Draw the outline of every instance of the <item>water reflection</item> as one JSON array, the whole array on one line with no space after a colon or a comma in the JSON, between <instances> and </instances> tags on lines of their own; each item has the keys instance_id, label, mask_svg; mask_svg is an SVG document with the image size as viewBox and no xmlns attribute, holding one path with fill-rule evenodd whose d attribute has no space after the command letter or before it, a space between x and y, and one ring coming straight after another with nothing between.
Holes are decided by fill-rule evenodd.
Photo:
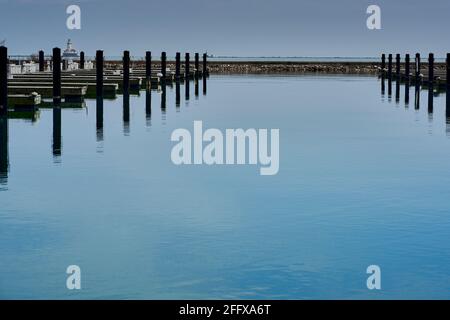
<instances>
[{"instance_id":1,"label":"water reflection","mask_svg":"<svg viewBox=\"0 0 450 320\"><path fill-rule=\"evenodd\" d=\"M165 113L166 111L166 92L167 90L166 85L163 84L161 90L161 109L162 113Z\"/></svg>"},{"instance_id":2,"label":"water reflection","mask_svg":"<svg viewBox=\"0 0 450 320\"><path fill-rule=\"evenodd\" d=\"M448 86L446 89L446 132L447 136L450 136L450 89Z\"/></svg>"},{"instance_id":3,"label":"water reflection","mask_svg":"<svg viewBox=\"0 0 450 320\"><path fill-rule=\"evenodd\" d=\"M409 80L406 80L405 85L405 108L408 108L409 104L410 88Z\"/></svg>"},{"instance_id":4,"label":"water reflection","mask_svg":"<svg viewBox=\"0 0 450 320\"><path fill-rule=\"evenodd\" d=\"M0 116L0 185L6 185L8 180L9 161L8 150L8 120L7 116Z\"/></svg>"},{"instance_id":5,"label":"water reflection","mask_svg":"<svg viewBox=\"0 0 450 320\"><path fill-rule=\"evenodd\" d=\"M123 131L124 135L129 135L130 131L130 97L129 92L125 91L123 94Z\"/></svg>"},{"instance_id":6,"label":"water reflection","mask_svg":"<svg viewBox=\"0 0 450 320\"><path fill-rule=\"evenodd\" d=\"M194 85L194 92L196 99L198 99L199 93L199 82L198 75L195 76Z\"/></svg>"},{"instance_id":7,"label":"water reflection","mask_svg":"<svg viewBox=\"0 0 450 320\"><path fill-rule=\"evenodd\" d=\"M415 86L415 110L419 110L420 108L420 86L421 85L417 84Z\"/></svg>"},{"instance_id":8,"label":"water reflection","mask_svg":"<svg viewBox=\"0 0 450 320\"><path fill-rule=\"evenodd\" d=\"M190 97L190 84L189 79L186 79L185 82L185 97L186 101L188 101Z\"/></svg>"},{"instance_id":9,"label":"water reflection","mask_svg":"<svg viewBox=\"0 0 450 320\"><path fill-rule=\"evenodd\" d=\"M104 102L103 97L100 96L96 98L96 134L97 140L98 142L103 141L104 138L103 133L103 104Z\"/></svg>"},{"instance_id":10,"label":"water reflection","mask_svg":"<svg viewBox=\"0 0 450 320\"><path fill-rule=\"evenodd\" d=\"M206 95L207 91L207 82L206 75L204 75L202 81L203 79L203 95Z\"/></svg>"},{"instance_id":11,"label":"water reflection","mask_svg":"<svg viewBox=\"0 0 450 320\"><path fill-rule=\"evenodd\" d=\"M180 106L181 99L180 96L180 83L178 79L176 82L176 100L175 98L176 103L176 107L179 108Z\"/></svg>"},{"instance_id":12,"label":"water reflection","mask_svg":"<svg viewBox=\"0 0 450 320\"><path fill-rule=\"evenodd\" d=\"M146 109L146 124L148 127L151 126L151 91L149 87L146 91L146 103L145 101Z\"/></svg>"},{"instance_id":13,"label":"water reflection","mask_svg":"<svg viewBox=\"0 0 450 320\"><path fill-rule=\"evenodd\" d=\"M384 96L385 94L385 78L384 74L382 74L381 81L381 95Z\"/></svg>"},{"instance_id":14,"label":"water reflection","mask_svg":"<svg viewBox=\"0 0 450 320\"><path fill-rule=\"evenodd\" d=\"M428 90L428 113L431 114L433 113L433 97L434 93L433 86L430 86Z\"/></svg>"},{"instance_id":15,"label":"water reflection","mask_svg":"<svg viewBox=\"0 0 450 320\"><path fill-rule=\"evenodd\" d=\"M53 108L53 133L52 150L55 162L59 162L62 154L62 146L61 125L61 115L62 113L61 108L59 104L55 104Z\"/></svg>"},{"instance_id":16,"label":"water reflection","mask_svg":"<svg viewBox=\"0 0 450 320\"><path fill-rule=\"evenodd\" d=\"M392 78L390 77L388 77L388 100L390 103L392 96Z\"/></svg>"},{"instance_id":17,"label":"water reflection","mask_svg":"<svg viewBox=\"0 0 450 320\"><path fill-rule=\"evenodd\" d=\"M398 80L396 81L396 85L395 100L396 104L398 104L400 100L400 81Z\"/></svg>"}]
</instances>

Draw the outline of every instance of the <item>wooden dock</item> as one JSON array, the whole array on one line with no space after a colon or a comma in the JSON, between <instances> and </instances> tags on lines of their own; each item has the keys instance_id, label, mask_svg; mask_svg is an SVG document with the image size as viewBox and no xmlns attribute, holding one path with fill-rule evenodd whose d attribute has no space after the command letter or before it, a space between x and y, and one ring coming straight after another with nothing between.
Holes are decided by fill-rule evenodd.
<instances>
[{"instance_id":1,"label":"wooden dock","mask_svg":"<svg viewBox=\"0 0 450 320\"><path fill-rule=\"evenodd\" d=\"M124 51L122 63L105 62L103 51L97 50L94 69L84 69L85 63L85 54L81 51L79 63L80 69L76 70L66 70L66 63L62 63L60 48L54 48L51 60L52 72L44 71L46 65L44 52L39 50L39 72L13 75L11 79L7 78L8 55L6 47L0 47L0 115L6 115L7 109L24 104L48 106L48 101L38 101L37 97L33 100L32 95L37 96L41 99L53 99L53 105L60 106L64 103L68 104L79 103L85 98L107 98L115 97L117 93L129 94L138 92L142 89L146 89L175 84L184 84L188 86L190 80L197 80L208 75L206 56L204 53L202 67L200 69L200 56L197 52L193 62L195 68L191 69L190 55L186 52L184 65L181 60L181 54L177 52L175 62L168 62L166 53L162 52L160 62L152 61L151 51L146 52L145 65L140 62L135 62L137 68L133 68L133 63L130 59L130 51ZM173 68L169 68L169 63Z\"/></svg>"}]
</instances>

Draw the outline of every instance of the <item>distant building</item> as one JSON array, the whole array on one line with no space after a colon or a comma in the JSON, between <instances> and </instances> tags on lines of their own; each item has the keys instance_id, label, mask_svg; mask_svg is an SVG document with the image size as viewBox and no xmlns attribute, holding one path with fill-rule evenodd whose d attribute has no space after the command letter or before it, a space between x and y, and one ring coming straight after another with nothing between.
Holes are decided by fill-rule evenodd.
<instances>
[{"instance_id":1,"label":"distant building","mask_svg":"<svg viewBox=\"0 0 450 320\"><path fill-rule=\"evenodd\" d=\"M68 39L67 46L62 55L62 59L69 60L74 60L79 58L79 55L77 50L72 47L72 43L70 39Z\"/></svg>"}]
</instances>

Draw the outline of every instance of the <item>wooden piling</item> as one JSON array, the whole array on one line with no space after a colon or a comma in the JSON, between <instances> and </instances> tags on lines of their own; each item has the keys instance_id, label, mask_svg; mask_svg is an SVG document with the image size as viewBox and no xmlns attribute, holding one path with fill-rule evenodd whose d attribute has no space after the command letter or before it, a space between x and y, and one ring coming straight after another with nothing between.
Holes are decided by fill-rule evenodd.
<instances>
[{"instance_id":1,"label":"wooden piling","mask_svg":"<svg viewBox=\"0 0 450 320\"><path fill-rule=\"evenodd\" d=\"M103 94L103 76L104 62L103 51L99 49L96 53L96 95L98 96L102 96Z\"/></svg>"},{"instance_id":2,"label":"wooden piling","mask_svg":"<svg viewBox=\"0 0 450 320\"><path fill-rule=\"evenodd\" d=\"M45 67L44 55L44 51L40 50L39 53L39 72L43 72Z\"/></svg>"},{"instance_id":3,"label":"wooden piling","mask_svg":"<svg viewBox=\"0 0 450 320\"><path fill-rule=\"evenodd\" d=\"M195 65L194 63L195 69L195 76L198 76L199 74L199 53L195 53Z\"/></svg>"},{"instance_id":4,"label":"wooden piling","mask_svg":"<svg viewBox=\"0 0 450 320\"><path fill-rule=\"evenodd\" d=\"M130 87L130 55L129 51L124 51L123 56L123 90L124 92L128 92Z\"/></svg>"},{"instance_id":5,"label":"wooden piling","mask_svg":"<svg viewBox=\"0 0 450 320\"><path fill-rule=\"evenodd\" d=\"M386 66L386 56L383 52L381 59L381 68L382 72L385 72ZM205 54L204 55L205 57Z\"/></svg>"},{"instance_id":6,"label":"wooden piling","mask_svg":"<svg viewBox=\"0 0 450 320\"><path fill-rule=\"evenodd\" d=\"M190 69L189 71L190 64L190 55L189 53L185 53L185 81L188 82L189 80Z\"/></svg>"},{"instance_id":7,"label":"wooden piling","mask_svg":"<svg viewBox=\"0 0 450 320\"><path fill-rule=\"evenodd\" d=\"M8 59L7 48L1 45L0 50L0 116L6 116L7 114L8 86Z\"/></svg>"},{"instance_id":8,"label":"wooden piling","mask_svg":"<svg viewBox=\"0 0 450 320\"><path fill-rule=\"evenodd\" d=\"M161 55L161 71L163 80L167 79L166 78L167 61L167 57L166 52L162 52Z\"/></svg>"},{"instance_id":9,"label":"wooden piling","mask_svg":"<svg viewBox=\"0 0 450 320\"><path fill-rule=\"evenodd\" d=\"M85 55L84 51L81 51L80 54L80 63L79 67L80 69L84 69L85 65Z\"/></svg>"},{"instance_id":10,"label":"wooden piling","mask_svg":"<svg viewBox=\"0 0 450 320\"><path fill-rule=\"evenodd\" d=\"M446 87L447 91L450 91L450 53L447 53L446 62Z\"/></svg>"},{"instance_id":11,"label":"wooden piling","mask_svg":"<svg viewBox=\"0 0 450 320\"><path fill-rule=\"evenodd\" d=\"M429 87L433 88L434 78L434 54L432 53L429 54L428 65L428 75L429 75L428 79L429 83Z\"/></svg>"},{"instance_id":12,"label":"wooden piling","mask_svg":"<svg viewBox=\"0 0 450 320\"><path fill-rule=\"evenodd\" d=\"M53 100L55 105L59 105L61 101L61 49L59 48L53 48Z\"/></svg>"},{"instance_id":13,"label":"wooden piling","mask_svg":"<svg viewBox=\"0 0 450 320\"><path fill-rule=\"evenodd\" d=\"M203 55L203 69L202 67L203 76L205 76L206 77L208 73L207 66L207 55L205 52Z\"/></svg>"},{"instance_id":14,"label":"wooden piling","mask_svg":"<svg viewBox=\"0 0 450 320\"><path fill-rule=\"evenodd\" d=\"M420 82L420 71L421 67L420 54L418 53L416 53L415 60L415 78L416 82Z\"/></svg>"},{"instance_id":15,"label":"wooden piling","mask_svg":"<svg viewBox=\"0 0 450 320\"><path fill-rule=\"evenodd\" d=\"M151 53L152 52L148 51L146 53L146 82L148 87L150 87L151 83Z\"/></svg>"},{"instance_id":16,"label":"wooden piling","mask_svg":"<svg viewBox=\"0 0 450 320\"><path fill-rule=\"evenodd\" d=\"M410 77L410 55L408 54L406 54L405 59L405 76L408 81Z\"/></svg>"},{"instance_id":17,"label":"wooden piling","mask_svg":"<svg viewBox=\"0 0 450 320\"><path fill-rule=\"evenodd\" d=\"M400 54L396 54L396 78L399 79L400 77L400 73L401 61Z\"/></svg>"},{"instance_id":18,"label":"wooden piling","mask_svg":"<svg viewBox=\"0 0 450 320\"><path fill-rule=\"evenodd\" d=\"M175 73L176 81L179 81L180 77L181 63L181 56L180 52L177 52L176 55L176 60Z\"/></svg>"},{"instance_id":19,"label":"wooden piling","mask_svg":"<svg viewBox=\"0 0 450 320\"><path fill-rule=\"evenodd\" d=\"M389 54L388 59L388 77L391 78L392 76L392 54Z\"/></svg>"}]
</instances>

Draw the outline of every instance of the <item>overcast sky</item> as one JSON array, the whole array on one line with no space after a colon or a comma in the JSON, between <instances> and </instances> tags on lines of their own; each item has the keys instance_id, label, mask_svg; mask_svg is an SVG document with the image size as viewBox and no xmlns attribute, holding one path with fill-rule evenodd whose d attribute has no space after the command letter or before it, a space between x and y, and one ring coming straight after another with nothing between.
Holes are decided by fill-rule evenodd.
<instances>
[{"instance_id":1,"label":"overcast sky","mask_svg":"<svg viewBox=\"0 0 450 320\"><path fill-rule=\"evenodd\" d=\"M96 49L105 49L105 55L116 56L126 49L130 50L132 55L143 55L146 50L152 50L156 54L165 49L171 56L177 51L185 52L204 51L217 55L254 56L378 56L382 51L396 53L433 52L441 58L450 48L450 0L430 0L426 1L406 0L220 0L87 0L77 1L55 0L0 0L0 41L6 38L10 54L29 54L42 49L49 53L53 46L64 47L68 37L72 39L76 48L93 56ZM371 3L381 6L382 30L370 30L366 28L367 8ZM66 26L66 9L71 3L81 6L81 30L68 30Z\"/></svg>"}]
</instances>

